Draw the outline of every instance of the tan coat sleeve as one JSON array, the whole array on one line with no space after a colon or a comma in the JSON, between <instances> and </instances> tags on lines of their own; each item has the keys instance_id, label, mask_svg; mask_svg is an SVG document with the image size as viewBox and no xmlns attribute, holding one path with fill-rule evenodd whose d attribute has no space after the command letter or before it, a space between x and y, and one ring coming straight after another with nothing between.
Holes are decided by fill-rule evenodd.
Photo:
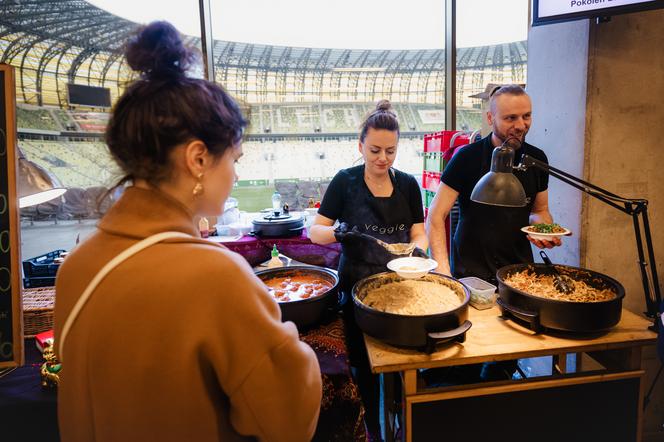
<instances>
[{"instance_id":1,"label":"tan coat sleeve","mask_svg":"<svg viewBox=\"0 0 664 442\"><path fill-rule=\"evenodd\" d=\"M240 388L231 395L231 422L239 433L247 433L257 427L259 439L273 441L309 441L314 434L318 418L322 393L321 377L318 363L311 349L299 341L293 326L293 336L286 338L283 343L268 353L252 371Z\"/></svg>"},{"instance_id":2,"label":"tan coat sleeve","mask_svg":"<svg viewBox=\"0 0 664 442\"><path fill-rule=\"evenodd\" d=\"M211 334L213 342L208 342L213 365L223 389L229 397L231 407L230 420L236 431L243 435L254 436L267 441L309 441L315 432L322 395L322 385L320 369L316 355L308 345L300 341L297 330L293 323L282 323L280 310L277 303L269 295L265 287L242 258L233 259L235 266L227 266L229 281L228 293L233 295L233 303L224 303L228 310L217 335ZM221 347L215 346L215 342L224 341ZM221 353L217 352L218 347L226 350Z\"/></svg>"}]
</instances>

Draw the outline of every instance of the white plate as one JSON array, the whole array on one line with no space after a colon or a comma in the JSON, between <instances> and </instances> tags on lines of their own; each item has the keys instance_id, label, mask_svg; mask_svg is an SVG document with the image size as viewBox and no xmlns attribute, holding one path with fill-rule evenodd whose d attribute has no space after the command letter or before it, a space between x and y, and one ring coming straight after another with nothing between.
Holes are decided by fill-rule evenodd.
<instances>
[{"instance_id":1,"label":"white plate","mask_svg":"<svg viewBox=\"0 0 664 442\"><path fill-rule=\"evenodd\" d=\"M567 236L572 234L571 231L563 227L564 232L558 233L548 233L532 232L527 229L532 226L526 226L520 229L523 232L527 234L532 238L536 240L551 240L554 238L559 238L563 236Z\"/></svg>"},{"instance_id":2,"label":"white plate","mask_svg":"<svg viewBox=\"0 0 664 442\"><path fill-rule=\"evenodd\" d=\"M419 257L404 257L395 259L387 263L388 269L396 272L401 277L408 279L420 278L436 268L438 264L435 260Z\"/></svg>"}]
</instances>

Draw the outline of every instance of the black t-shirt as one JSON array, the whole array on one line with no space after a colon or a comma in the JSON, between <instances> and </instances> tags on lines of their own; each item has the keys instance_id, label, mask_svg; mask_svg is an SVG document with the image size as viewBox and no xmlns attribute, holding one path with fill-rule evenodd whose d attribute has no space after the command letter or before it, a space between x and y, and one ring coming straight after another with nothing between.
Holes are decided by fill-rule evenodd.
<instances>
[{"instance_id":1,"label":"black t-shirt","mask_svg":"<svg viewBox=\"0 0 664 442\"><path fill-rule=\"evenodd\" d=\"M473 276L495 281L496 269L506 265L533 261L532 252L525 233L519 230L529 224L529 218L536 194L548 189L548 173L531 166L525 171L515 171L514 173L524 187L528 204L523 208L513 208L492 206L476 203L469 199L475 185L484 174L489 171L491 163L491 155L494 149L490 134L486 138L462 148L454 156L443 172L441 181L459 193L460 218L452 243L452 272L456 277ZM522 147L516 151L514 164L519 164L524 152L537 159L548 163L545 152L525 142Z\"/></svg>"},{"instance_id":2,"label":"black t-shirt","mask_svg":"<svg viewBox=\"0 0 664 442\"><path fill-rule=\"evenodd\" d=\"M329 184L320 207L318 213L330 219L348 223L353 226L354 215L359 208L354 205L356 192L368 190L364 181L364 164L339 171ZM399 191L405 196L408 203L413 224L424 222L422 199L419 185L413 176L395 169L391 169L393 176L393 183L396 182L394 192ZM357 225L362 232L378 237L386 233L390 235L391 231L380 231L376 232L361 225ZM385 225L378 228L390 229L390 222L388 221ZM386 213L384 217L389 218L392 214ZM373 197L379 199L382 197Z\"/></svg>"},{"instance_id":3,"label":"black t-shirt","mask_svg":"<svg viewBox=\"0 0 664 442\"><path fill-rule=\"evenodd\" d=\"M359 231L388 243L401 243L410 242L410 230L413 224L424 222L421 196L418 184L412 176L396 170L390 170L390 176L393 186L393 193L387 197L376 197L371 193L364 180L364 166L362 165L340 171L333 179L326 192L318 214L333 220L345 222L351 227L357 227ZM367 261L365 256L358 250L346 248L342 243L342 253L339 266L340 289L348 294L356 282L368 276L388 270L385 265ZM370 253L369 249L361 252Z\"/></svg>"}]
</instances>

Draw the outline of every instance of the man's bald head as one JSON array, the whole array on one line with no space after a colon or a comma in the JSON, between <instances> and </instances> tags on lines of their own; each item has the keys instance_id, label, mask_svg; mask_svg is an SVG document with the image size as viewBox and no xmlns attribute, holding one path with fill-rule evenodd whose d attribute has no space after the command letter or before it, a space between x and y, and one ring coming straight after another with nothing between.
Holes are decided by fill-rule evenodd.
<instances>
[{"instance_id":1,"label":"man's bald head","mask_svg":"<svg viewBox=\"0 0 664 442\"><path fill-rule=\"evenodd\" d=\"M524 89L519 85L515 84L510 84L496 87L490 94L489 103L489 109L491 113L495 115L496 109L496 102L499 96L504 95L508 95L519 96L524 95L528 96Z\"/></svg>"}]
</instances>

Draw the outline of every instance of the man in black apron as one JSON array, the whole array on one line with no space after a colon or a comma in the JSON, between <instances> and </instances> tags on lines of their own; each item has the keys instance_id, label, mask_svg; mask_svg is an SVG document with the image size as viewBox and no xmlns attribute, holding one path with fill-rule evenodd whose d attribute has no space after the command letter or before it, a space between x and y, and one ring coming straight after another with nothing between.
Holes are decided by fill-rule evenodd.
<instances>
[{"instance_id":1,"label":"man in black apron","mask_svg":"<svg viewBox=\"0 0 664 442\"><path fill-rule=\"evenodd\" d=\"M443 171L441 183L429 213L427 228L432 255L439 265L437 271L457 277L475 276L496 284L496 270L510 264L534 262L530 242L541 248L549 248L560 245L560 240L546 241L536 241L519 230L523 227L538 222L553 223L548 207L548 174L536 168L532 168L514 173L524 187L528 203L525 207L500 207L476 203L469 199L475 185L483 175L489 171L493 149L506 142L515 149L514 164L519 164L523 155L527 154L547 163L547 157L543 151L525 142L525 137L531 125L531 100L520 86L511 85L498 88L490 98L490 109L487 116L493 131L485 138L460 149ZM460 213L459 222L454 235L451 250L451 266L448 258L444 222L457 198L459 202ZM508 370L517 367L515 363L503 365Z\"/></svg>"}]
</instances>

